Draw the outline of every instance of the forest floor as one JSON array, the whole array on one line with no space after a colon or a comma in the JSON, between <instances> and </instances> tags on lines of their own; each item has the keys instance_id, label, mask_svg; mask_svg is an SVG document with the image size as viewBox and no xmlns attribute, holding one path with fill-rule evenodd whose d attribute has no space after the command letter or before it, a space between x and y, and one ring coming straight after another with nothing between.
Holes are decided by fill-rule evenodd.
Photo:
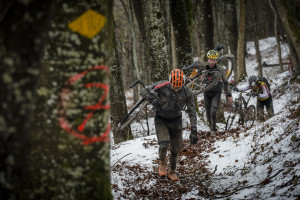
<instances>
[{"instance_id":1,"label":"forest floor","mask_svg":"<svg viewBox=\"0 0 300 200\"><path fill-rule=\"evenodd\" d=\"M184 127L183 134L183 147L179 154L177 168L177 173L180 180L176 182L171 181L166 178L160 178L157 173L158 161L158 146L154 129L153 118L149 118L149 133L146 129L146 120L141 120L130 125L136 139L117 144L112 144L111 153L111 167L112 191L115 199L300 199L300 89L300 79L292 80L288 70L282 73L278 72L279 68L264 68L264 75L270 80L274 106L275 116L263 122L256 122L251 129L246 130L235 123L232 130L224 131L225 124L218 123L219 132L215 138L210 136L206 120L199 119L197 124L199 141L196 145L189 145L189 118L184 112L183 123ZM276 63L276 45L274 37L260 41L263 60L269 64ZM248 76L257 74L255 55L253 43L247 43L247 70ZM199 95L198 100L200 108L200 112L204 113L204 108L202 107L203 95ZM251 99L250 104L256 105L256 99ZM233 97L237 99L238 93L233 92ZM224 112L226 117L229 112ZM238 85L247 84L243 82ZM128 104L133 103L128 100Z\"/></svg>"}]
</instances>

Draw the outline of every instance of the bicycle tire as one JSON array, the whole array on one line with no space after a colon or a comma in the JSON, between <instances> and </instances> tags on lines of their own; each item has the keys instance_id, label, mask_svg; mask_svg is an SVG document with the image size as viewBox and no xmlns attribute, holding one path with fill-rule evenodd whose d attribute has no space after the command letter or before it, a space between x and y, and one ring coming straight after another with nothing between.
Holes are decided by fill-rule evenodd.
<instances>
[{"instance_id":1,"label":"bicycle tire","mask_svg":"<svg viewBox=\"0 0 300 200\"><path fill-rule=\"evenodd\" d=\"M117 131L121 131L122 130L130 124L141 112L149 103L148 101L143 101L145 102L140 103L141 100L139 100L133 108L138 110L134 111L132 111L132 115L131 113L125 120L124 119L122 123L119 123L118 128L117 126ZM136 106L139 102L140 104L140 106Z\"/></svg>"},{"instance_id":2,"label":"bicycle tire","mask_svg":"<svg viewBox=\"0 0 300 200\"><path fill-rule=\"evenodd\" d=\"M237 109L235 105L234 104L231 108L228 116L226 122L225 130L229 130L231 127L235 119L236 115Z\"/></svg>"},{"instance_id":3,"label":"bicycle tire","mask_svg":"<svg viewBox=\"0 0 300 200\"><path fill-rule=\"evenodd\" d=\"M255 106L253 105L251 105L247 107L244 120L244 125L246 129L250 129L253 125L255 120Z\"/></svg>"},{"instance_id":4,"label":"bicycle tire","mask_svg":"<svg viewBox=\"0 0 300 200\"><path fill-rule=\"evenodd\" d=\"M193 81L189 82L188 86L192 84L195 86L192 89L192 93L193 91L194 95L199 95L197 94L203 93L207 91L213 87L217 84L221 77L221 73L218 71L209 71L205 73L207 74L209 73L214 75L210 76L210 78L211 79L202 81L201 82L200 77Z\"/></svg>"}]
</instances>

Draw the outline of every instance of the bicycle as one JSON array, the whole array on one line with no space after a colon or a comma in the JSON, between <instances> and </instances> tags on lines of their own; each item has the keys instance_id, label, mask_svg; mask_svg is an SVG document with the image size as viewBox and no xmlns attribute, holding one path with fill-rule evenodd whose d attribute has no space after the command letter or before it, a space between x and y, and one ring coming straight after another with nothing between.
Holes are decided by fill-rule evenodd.
<instances>
[{"instance_id":1,"label":"bicycle","mask_svg":"<svg viewBox=\"0 0 300 200\"><path fill-rule=\"evenodd\" d=\"M118 125L117 129L116 130L117 132L122 130L130 124L137 116L141 114L141 113L146 107L146 106L150 103L143 98L140 98L138 101L128 113L124 118ZM143 82L139 80L137 80L129 87L132 88L136 85L139 84L143 85L141 86L147 90L145 91L147 91L157 99L158 99L158 95L157 97L155 93L154 94L154 89L150 90L151 89L146 88Z\"/></svg>"},{"instance_id":2,"label":"bicycle","mask_svg":"<svg viewBox=\"0 0 300 200\"><path fill-rule=\"evenodd\" d=\"M221 78L221 72L212 70L204 68L210 63L206 62L201 62L197 61L192 64L188 66L183 67L183 69L181 69L185 72L187 79L186 77L186 81L185 85L190 86L195 96L196 95L206 92L207 91L217 84L218 82ZM218 58L217 62L220 63L225 61L230 60L234 63L232 60L233 60L233 55L229 54L227 54ZM196 69L197 70L196 74L192 71Z\"/></svg>"},{"instance_id":3,"label":"bicycle","mask_svg":"<svg viewBox=\"0 0 300 200\"><path fill-rule=\"evenodd\" d=\"M251 128L253 126L255 118L255 106L253 105L248 106L249 101L252 96L252 92L246 92L240 91L240 93L238 99L235 100L232 106L228 117L227 118L225 130L229 130L231 127L237 116L239 116L238 120L238 124L241 125L247 129ZM250 97L246 101L242 94L245 93Z\"/></svg>"}]
</instances>

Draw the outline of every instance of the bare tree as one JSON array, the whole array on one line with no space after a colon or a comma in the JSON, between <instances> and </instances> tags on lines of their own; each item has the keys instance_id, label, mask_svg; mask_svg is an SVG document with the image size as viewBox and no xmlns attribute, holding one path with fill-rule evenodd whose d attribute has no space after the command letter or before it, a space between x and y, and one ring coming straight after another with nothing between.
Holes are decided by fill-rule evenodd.
<instances>
[{"instance_id":1,"label":"bare tree","mask_svg":"<svg viewBox=\"0 0 300 200\"><path fill-rule=\"evenodd\" d=\"M278 55L278 59L281 73L282 71L283 73L283 67L282 62L281 51L280 40L277 25L278 27L278 17L277 12L274 6L273 5L272 0L269 0L269 3L272 10L274 14L274 32L276 39L277 45Z\"/></svg>"},{"instance_id":2,"label":"bare tree","mask_svg":"<svg viewBox=\"0 0 300 200\"><path fill-rule=\"evenodd\" d=\"M110 131L109 114L110 107L109 96L109 70L105 60L110 56L113 32L112 15L112 2L107 0L95 0L79 1L61 1L55 5L56 14L51 20L51 26L48 34L50 42L47 46L46 54L44 63L45 69L42 74L37 90L38 97L31 130L32 148L24 173L21 199L112 199L110 180L110 140L109 135Z\"/></svg>"},{"instance_id":3,"label":"bare tree","mask_svg":"<svg viewBox=\"0 0 300 200\"><path fill-rule=\"evenodd\" d=\"M238 39L237 58L237 64L238 80L239 80L245 76L246 76L246 72L244 67L245 63L244 62L245 52L244 47L245 49L245 16L246 12L245 7L245 0L241 0L240 3L240 9L239 26Z\"/></svg>"},{"instance_id":4,"label":"bare tree","mask_svg":"<svg viewBox=\"0 0 300 200\"><path fill-rule=\"evenodd\" d=\"M299 44L300 36L300 32L299 27L296 22L298 20L293 16L288 4L291 3L286 1L275 0L279 15L282 22L287 33L287 34L291 41L297 54L298 59L299 61L300 55L300 42ZM298 74L299 76L300 71L300 67L298 63L298 66L294 66L296 67L296 74Z\"/></svg>"},{"instance_id":5,"label":"bare tree","mask_svg":"<svg viewBox=\"0 0 300 200\"><path fill-rule=\"evenodd\" d=\"M30 122L32 122L32 110L36 96L35 89L42 69L41 58L45 41L45 35L47 31L51 15L52 1L38 1L36 0L25 3L21 1L1 1L0 8L0 72L1 76L0 81L0 88L1 92L0 97L0 158L0 199L18 199L20 196L20 189L24 170L30 148Z\"/></svg>"},{"instance_id":6,"label":"bare tree","mask_svg":"<svg viewBox=\"0 0 300 200\"><path fill-rule=\"evenodd\" d=\"M111 107L110 114L111 112L112 129L114 137L114 143L116 144L129 139L133 138L130 126L126 128L119 132L116 131L118 125L122 120L123 118L127 113L126 99L125 97L123 84L122 77L122 73L121 68L119 62L118 53L116 49L116 41L114 37L113 49L112 50L110 62L110 83L111 87L110 92Z\"/></svg>"},{"instance_id":7,"label":"bare tree","mask_svg":"<svg viewBox=\"0 0 300 200\"><path fill-rule=\"evenodd\" d=\"M236 9L235 0L226 0L225 3L225 8L226 12L225 13L225 17L227 29L225 30L229 31L226 33L228 37L228 41L230 49L231 54L235 55L234 56L234 61L233 59L234 65L235 66L236 66L237 56L237 40L238 36L237 25L237 18ZM237 68L231 70L235 71L234 72L234 78L236 82L237 80Z\"/></svg>"},{"instance_id":8,"label":"bare tree","mask_svg":"<svg viewBox=\"0 0 300 200\"><path fill-rule=\"evenodd\" d=\"M206 53L213 48L214 44L214 30L213 15L211 1L209 0L201 0L198 2L199 12L199 18L198 16L199 22L199 28L198 26L200 38L201 44L200 43L201 55L201 60L204 61L206 57Z\"/></svg>"},{"instance_id":9,"label":"bare tree","mask_svg":"<svg viewBox=\"0 0 300 200\"><path fill-rule=\"evenodd\" d=\"M259 45L258 25L257 22L256 11L255 2L253 1L251 1L248 9L250 14L249 18L251 19L252 25L252 31L251 31L254 42L254 44L256 52L256 57L258 65L258 77L262 77L263 75L262 65L261 60L261 55Z\"/></svg>"},{"instance_id":10,"label":"bare tree","mask_svg":"<svg viewBox=\"0 0 300 200\"><path fill-rule=\"evenodd\" d=\"M184 2L181 0L170 0L171 15L172 23L174 30L175 39L176 45L176 51L178 67L176 68L181 68L185 65L192 63L192 52L190 35L189 26L188 27L186 12Z\"/></svg>"}]
</instances>

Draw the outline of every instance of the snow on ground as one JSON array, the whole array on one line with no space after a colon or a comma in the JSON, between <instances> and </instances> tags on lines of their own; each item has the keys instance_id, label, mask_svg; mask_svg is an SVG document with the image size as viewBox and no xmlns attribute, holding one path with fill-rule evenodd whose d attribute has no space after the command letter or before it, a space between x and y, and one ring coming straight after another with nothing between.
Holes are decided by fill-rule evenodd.
<instances>
[{"instance_id":1,"label":"snow on ground","mask_svg":"<svg viewBox=\"0 0 300 200\"><path fill-rule=\"evenodd\" d=\"M300 154L299 150L300 144L299 112L300 108L300 83L289 84L290 75L286 67L287 72L279 73L279 67L272 67L264 68L264 73L271 83L275 116L263 122L256 122L250 130L239 129L236 123L232 126L234 131L224 132L225 124L217 123L220 132L218 137L214 138L207 137L208 127L205 119L198 119L197 127L199 131L200 144L191 146L185 139L183 150L179 160L178 168L180 181L176 183L166 180L162 180L152 174L157 174L158 145L156 139L153 118L149 120L149 136L147 136L147 128L145 120L133 123L131 127L136 139L112 146L111 152L112 180L112 189L115 199L152 199L158 195L154 191L158 189L162 193L167 193L171 196L161 196L162 199L269 199L300 199ZM278 63L275 38L267 38L259 41L263 62L270 64ZM248 55L246 61L248 75L257 75L254 43L250 41L247 46ZM188 140L189 132L189 119L186 113L183 113L183 138ZM203 95L198 95L198 102L203 101ZM250 104L256 105L256 99L251 99ZM233 92L234 99L238 97L238 93ZM283 51L283 57L287 57L287 51ZM200 106L200 112L204 114L205 110ZM282 48L286 49L287 44L281 44ZM246 84L246 80L238 85ZM194 172L188 172L184 169L192 170ZM189 181L193 179L193 184Z\"/></svg>"}]
</instances>

